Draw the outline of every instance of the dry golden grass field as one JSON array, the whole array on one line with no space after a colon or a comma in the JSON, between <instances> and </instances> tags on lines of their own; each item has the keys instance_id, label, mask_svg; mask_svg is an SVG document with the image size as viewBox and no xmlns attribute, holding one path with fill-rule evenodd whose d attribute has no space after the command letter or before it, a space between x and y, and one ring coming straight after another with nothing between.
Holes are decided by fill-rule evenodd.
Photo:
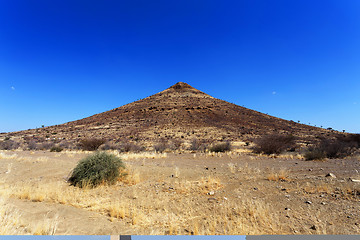
<instances>
[{"instance_id":1,"label":"dry golden grass field","mask_svg":"<svg viewBox=\"0 0 360 240\"><path fill-rule=\"evenodd\" d=\"M120 155L126 165L128 174L114 185L83 189L71 186L67 183L66 179L79 160L86 156L90 152L77 151L56 153L40 151L0 151L0 234L182 234L360 234L360 182L360 159L356 157L318 161L305 161L298 155L281 155L277 157L262 156L239 150L226 153L166 153L162 154L146 153ZM325 177L329 173L333 173L337 177Z\"/></svg>"}]
</instances>

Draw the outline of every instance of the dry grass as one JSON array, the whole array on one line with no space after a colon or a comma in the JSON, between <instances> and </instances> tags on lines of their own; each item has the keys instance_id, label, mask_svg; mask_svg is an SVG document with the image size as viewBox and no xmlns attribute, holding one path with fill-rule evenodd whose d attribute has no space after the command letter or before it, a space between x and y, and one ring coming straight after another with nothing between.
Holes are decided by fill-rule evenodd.
<instances>
[{"instance_id":1,"label":"dry grass","mask_svg":"<svg viewBox=\"0 0 360 240\"><path fill-rule=\"evenodd\" d=\"M235 174L237 166L235 165L237 164L229 163L228 162L228 166L231 173Z\"/></svg>"},{"instance_id":2,"label":"dry grass","mask_svg":"<svg viewBox=\"0 0 360 240\"><path fill-rule=\"evenodd\" d=\"M48 216L45 216L44 220L35 224L34 225L32 232L33 235L54 235L56 232L58 224L58 216L56 216L53 218L48 218Z\"/></svg>"},{"instance_id":3,"label":"dry grass","mask_svg":"<svg viewBox=\"0 0 360 240\"><path fill-rule=\"evenodd\" d=\"M149 191L140 199L136 201L126 198L119 198L115 200L109 193L115 189L106 186L102 186L96 189L81 189L54 182L33 184L29 183L10 186L2 186L0 193L11 197L15 197L32 201L42 201L59 203L102 213L106 214L112 219L121 219L131 225L137 225L145 228L155 228L155 234L236 234L265 233L280 233L278 221L274 221L275 215L270 214L270 207L261 201L249 202L236 200L232 201L228 200L219 205L215 209L213 204L205 203L210 207L194 204L199 195L203 196L210 191L215 191L223 188L220 180L211 176L201 178L199 181L190 181L174 183L175 188L180 190L182 186L190 194L188 199L183 197L183 191L173 191L179 195L177 196L164 191L158 192ZM53 221L45 221L33 226L33 234L50 234L55 233L57 225L57 219ZM137 190L135 195L143 195L144 193Z\"/></svg>"},{"instance_id":4,"label":"dry grass","mask_svg":"<svg viewBox=\"0 0 360 240\"><path fill-rule=\"evenodd\" d=\"M290 180L288 178L289 174L289 170L285 169L281 169L277 171L276 171L273 169L271 169L266 178L267 180L272 181L286 181Z\"/></svg>"},{"instance_id":5,"label":"dry grass","mask_svg":"<svg viewBox=\"0 0 360 240\"><path fill-rule=\"evenodd\" d=\"M145 155L137 154L130 157L125 176L116 184L112 186L103 185L97 188L89 188L81 189L70 186L59 178L34 179L12 184L0 181L0 195L12 198L18 198L26 201L45 202L68 205L86 211L92 211L106 217L111 222L125 224L131 230L139 234L226 234L230 235L247 234L294 234L294 229L303 234L336 233L326 222L329 216L313 215L317 211L311 211L308 217L309 208L316 205L294 206L284 206L292 208L287 214L296 214L296 218L292 216L284 221L284 212L276 205L269 205L273 202L261 197L262 191L252 190L256 187L262 190L274 189L279 187L286 188L287 193L309 196L314 193L329 194L340 192L344 199L358 200L360 196L353 193L360 192L357 183L339 183L340 179L324 179L314 185L306 184L307 180L295 181L289 181L290 171L286 169L281 169L282 165L277 168L271 169L261 166L257 160L261 160L264 156L256 156L248 162L238 159L229 163L229 156L214 169L204 170L202 165L194 160L194 169L181 168L182 164L169 159L163 159L145 162ZM42 234L55 232L59 218L53 221L41 221L28 227L32 234ZM318 231L309 230L309 226L299 226L303 224L307 224L311 219L317 227ZM15 160L13 172L18 168ZM203 157L208 154L198 153ZM34 158L40 155L34 154ZM298 179L291 175L292 179Z\"/></svg>"},{"instance_id":6,"label":"dry grass","mask_svg":"<svg viewBox=\"0 0 360 240\"><path fill-rule=\"evenodd\" d=\"M257 166L249 166L249 165L247 162L238 166L237 171L238 172L242 174L243 174L245 179L250 179L259 178L261 171L259 167Z\"/></svg>"},{"instance_id":7,"label":"dry grass","mask_svg":"<svg viewBox=\"0 0 360 240\"><path fill-rule=\"evenodd\" d=\"M116 153L114 154L118 156L122 159L126 161L128 160L139 159L144 159L167 158L167 153L159 153L151 152L133 153L125 153L121 154L116 151L111 151Z\"/></svg>"},{"instance_id":8,"label":"dry grass","mask_svg":"<svg viewBox=\"0 0 360 240\"><path fill-rule=\"evenodd\" d=\"M336 194L347 200L358 200L360 197L360 186L357 184L352 184L348 182L342 183L344 182L332 181L323 181L316 184L311 184L307 182L302 186L298 186L297 189L302 189L305 193L310 194Z\"/></svg>"},{"instance_id":9,"label":"dry grass","mask_svg":"<svg viewBox=\"0 0 360 240\"><path fill-rule=\"evenodd\" d=\"M0 200L0 235L17 235L21 234L44 235L53 235L56 233L58 222L58 217L52 218L45 216L44 220L35 224L28 223L24 223L24 222L19 211L6 202L8 201L1 197Z\"/></svg>"},{"instance_id":10,"label":"dry grass","mask_svg":"<svg viewBox=\"0 0 360 240\"><path fill-rule=\"evenodd\" d=\"M17 159L20 157L15 153L11 153L7 151L1 151L0 154L0 159Z\"/></svg>"},{"instance_id":11,"label":"dry grass","mask_svg":"<svg viewBox=\"0 0 360 240\"><path fill-rule=\"evenodd\" d=\"M32 162L47 162L49 159L49 157L43 156L38 157L34 156L31 155L33 154L30 154L31 156L24 157L20 156L16 153L12 153L12 151L4 152L6 151L1 151L0 154L0 159L15 160L19 161Z\"/></svg>"},{"instance_id":12,"label":"dry grass","mask_svg":"<svg viewBox=\"0 0 360 240\"><path fill-rule=\"evenodd\" d=\"M178 194L186 195L193 194L207 195L211 192L214 192L224 187L222 186L221 181L219 178L215 178L211 176L207 176L209 177L201 177L200 180L196 181L191 181L184 179L178 179L172 183L170 189L168 185L164 186L163 189L164 192L175 192Z\"/></svg>"},{"instance_id":13,"label":"dry grass","mask_svg":"<svg viewBox=\"0 0 360 240\"><path fill-rule=\"evenodd\" d=\"M282 159L289 159L293 160L294 159L303 160L305 159L304 156L298 153L283 153L278 155L275 157Z\"/></svg>"},{"instance_id":14,"label":"dry grass","mask_svg":"<svg viewBox=\"0 0 360 240\"><path fill-rule=\"evenodd\" d=\"M7 204L5 199L4 198L0 198L0 234L3 235L23 234L26 231L23 229L19 229L20 225L21 216L19 212L8 204Z\"/></svg>"},{"instance_id":15,"label":"dry grass","mask_svg":"<svg viewBox=\"0 0 360 240\"><path fill-rule=\"evenodd\" d=\"M126 169L121 169L120 174L125 176L121 178L118 180L128 185L135 185L141 182L140 176L139 172L135 170L129 165L128 165Z\"/></svg>"}]
</instances>

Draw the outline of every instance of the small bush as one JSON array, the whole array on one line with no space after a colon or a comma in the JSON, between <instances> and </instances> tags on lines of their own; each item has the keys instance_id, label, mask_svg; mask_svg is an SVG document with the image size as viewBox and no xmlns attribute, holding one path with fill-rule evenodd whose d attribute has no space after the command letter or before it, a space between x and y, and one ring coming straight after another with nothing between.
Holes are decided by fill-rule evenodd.
<instances>
[{"instance_id":1,"label":"small bush","mask_svg":"<svg viewBox=\"0 0 360 240\"><path fill-rule=\"evenodd\" d=\"M124 169L125 167L121 159L114 155L103 152L97 152L81 160L73 170L69 179L68 180L72 185L77 186L81 188L87 186L91 187L95 187L99 185L104 183L111 184L115 183L120 176L120 168Z\"/></svg>"},{"instance_id":2,"label":"small bush","mask_svg":"<svg viewBox=\"0 0 360 240\"><path fill-rule=\"evenodd\" d=\"M79 144L80 147L84 150L90 151L94 151L98 149L100 146L106 142L104 139L94 138L89 138L85 139L82 139Z\"/></svg>"},{"instance_id":3,"label":"small bush","mask_svg":"<svg viewBox=\"0 0 360 240\"><path fill-rule=\"evenodd\" d=\"M154 144L154 149L156 152L160 152L161 153L167 149L168 148L168 144L164 142L161 142L159 143L155 145Z\"/></svg>"},{"instance_id":4,"label":"small bush","mask_svg":"<svg viewBox=\"0 0 360 240\"><path fill-rule=\"evenodd\" d=\"M354 136L348 136L346 137L340 137L334 140L328 139L323 139L314 147L308 149L304 156L306 160L312 160L325 158L343 158L350 155L356 151L356 150L359 146L356 137L354 140Z\"/></svg>"},{"instance_id":5,"label":"small bush","mask_svg":"<svg viewBox=\"0 0 360 240\"><path fill-rule=\"evenodd\" d=\"M321 150L326 154L326 157L331 158L343 158L350 155L353 151L353 148L356 147L353 142L348 142L341 139L337 139L332 141L324 139L325 140L322 140L318 147Z\"/></svg>"},{"instance_id":6,"label":"small bush","mask_svg":"<svg viewBox=\"0 0 360 240\"><path fill-rule=\"evenodd\" d=\"M11 150L19 148L20 144L21 143L11 140L7 139L9 140L0 141L0 150Z\"/></svg>"},{"instance_id":7,"label":"small bush","mask_svg":"<svg viewBox=\"0 0 360 240\"><path fill-rule=\"evenodd\" d=\"M229 151L231 150L231 146L230 142L224 142L222 143L214 144L214 145L210 147L209 151L212 152L224 152Z\"/></svg>"},{"instance_id":8,"label":"small bush","mask_svg":"<svg viewBox=\"0 0 360 240\"><path fill-rule=\"evenodd\" d=\"M53 146L54 148L55 143L51 142L43 142L41 143L37 143L37 147L36 150L47 150L52 148Z\"/></svg>"},{"instance_id":9,"label":"small bush","mask_svg":"<svg viewBox=\"0 0 360 240\"><path fill-rule=\"evenodd\" d=\"M58 146L64 149L76 149L78 147L76 143L70 141L64 140L62 141L59 143L58 142Z\"/></svg>"},{"instance_id":10,"label":"small bush","mask_svg":"<svg viewBox=\"0 0 360 240\"><path fill-rule=\"evenodd\" d=\"M317 148L313 149L310 149L306 152L305 152L304 156L305 160L309 161L312 160L320 160L325 158L326 156L326 155L321 149Z\"/></svg>"},{"instance_id":11,"label":"small bush","mask_svg":"<svg viewBox=\"0 0 360 240\"><path fill-rule=\"evenodd\" d=\"M169 147L170 149L176 151L174 150L178 150L180 149L183 142L182 140L178 139L172 139L171 144L170 142Z\"/></svg>"},{"instance_id":12,"label":"small bush","mask_svg":"<svg viewBox=\"0 0 360 240\"><path fill-rule=\"evenodd\" d=\"M37 142L34 140L32 140L27 143L27 149L30 150L48 150L52 148L55 144L52 142Z\"/></svg>"},{"instance_id":13,"label":"small bush","mask_svg":"<svg viewBox=\"0 0 360 240\"><path fill-rule=\"evenodd\" d=\"M28 150L37 150L38 149L38 145L35 141L31 140L33 141L28 142L27 146Z\"/></svg>"},{"instance_id":14,"label":"small bush","mask_svg":"<svg viewBox=\"0 0 360 240\"><path fill-rule=\"evenodd\" d=\"M350 135L343 136L339 136L337 139L337 141L339 141L345 144L349 147L354 148L360 148L360 134L348 134Z\"/></svg>"},{"instance_id":15,"label":"small bush","mask_svg":"<svg viewBox=\"0 0 360 240\"><path fill-rule=\"evenodd\" d=\"M60 152L64 149L62 147L58 146L53 146L50 150L50 152Z\"/></svg>"},{"instance_id":16,"label":"small bush","mask_svg":"<svg viewBox=\"0 0 360 240\"><path fill-rule=\"evenodd\" d=\"M145 147L129 142L125 143L120 144L119 148L117 149L121 152L140 152L145 150Z\"/></svg>"},{"instance_id":17,"label":"small bush","mask_svg":"<svg viewBox=\"0 0 360 240\"><path fill-rule=\"evenodd\" d=\"M190 142L190 146L189 150L194 151L198 151L205 152L206 148L207 150L207 145L205 141L201 141L195 138Z\"/></svg>"},{"instance_id":18,"label":"small bush","mask_svg":"<svg viewBox=\"0 0 360 240\"><path fill-rule=\"evenodd\" d=\"M110 150L119 150L119 146L115 144L111 143L106 143L102 145L98 148L103 151Z\"/></svg>"},{"instance_id":19,"label":"small bush","mask_svg":"<svg viewBox=\"0 0 360 240\"><path fill-rule=\"evenodd\" d=\"M253 152L258 153L263 153L268 155L273 154L279 154L284 151L288 149L293 149L295 145L295 139L293 135L292 135L270 134L272 135L267 135L260 138L255 141L256 146L253 148Z\"/></svg>"}]
</instances>

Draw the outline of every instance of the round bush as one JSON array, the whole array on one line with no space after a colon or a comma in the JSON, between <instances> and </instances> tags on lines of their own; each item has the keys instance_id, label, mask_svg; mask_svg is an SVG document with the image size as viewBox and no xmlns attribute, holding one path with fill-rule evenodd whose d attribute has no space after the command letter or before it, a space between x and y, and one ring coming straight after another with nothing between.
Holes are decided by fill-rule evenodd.
<instances>
[{"instance_id":1,"label":"round bush","mask_svg":"<svg viewBox=\"0 0 360 240\"><path fill-rule=\"evenodd\" d=\"M69 179L68 180L72 185L77 186L82 188L86 186L95 187L103 183L111 184L115 183L120 176L120 168L125 168L125 166L121 160L121 159L114 155L103 152L97 152L81 160L78 164L73 170Z\"/></svg>"},{"instance_id":2,"label":"round bush","mask_svg":"<svg viewBox=\"0 0 360 240\"><path fill-rule=\"evenodd\" d=\"M304 153L305 160L309 161L314 160L320 160L325 158L326 156L326 155L322 150L318 149L311 149Z\"/></svg>"},{"instance_id":3,"label":"round bush","mask_svg":"<svg viewBox=\"0 0 360 240\"><path fill-rule=\"evenodd\" d=\"M58 146L55 146L51 148L50 151L51 152L60 152L64 149L63 148Z\"/></svg>"},{"instance_id":4,"label":"round bush","mask_svg":"<svg viewBox=\"0 0 360 240\"><path fill-rule=\"evenodd\" d=\"M231 150L231 146L230 142L223 142L225 143L220 143L216 144L211 147L210 147L209 151L212 152L224 152L229 151Z\"/></svg>"}]
</instances>

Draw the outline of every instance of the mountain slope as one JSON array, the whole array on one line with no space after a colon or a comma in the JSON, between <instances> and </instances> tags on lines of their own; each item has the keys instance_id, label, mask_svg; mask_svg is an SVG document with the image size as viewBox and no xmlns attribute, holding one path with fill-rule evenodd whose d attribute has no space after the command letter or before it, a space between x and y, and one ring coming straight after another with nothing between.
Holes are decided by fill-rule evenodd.
<instances>
[{"instance_id":1,"label":"mountain slope","mask_svg":"<svg viewBox=\"0 0 360 240\"><path fill-rule=\"evenodd\" d=\"M310 139L316 136L333 133L327 130L293 122L271 116L212 97L196 89L185 83L180 82L167 89L144 99L98 114L79 120L63 124L39 129L35 129L13 133L13 135L20 135L30 138L43 139L53 137L75 141L84 138L97 137L116 141L131 140L146 142L153 142L162 139L177 139L190 140L194 138L210 141L219 140L243 141L255 136L277 132L292 134L305 139Z\"/></svg>"}]
</instances>

